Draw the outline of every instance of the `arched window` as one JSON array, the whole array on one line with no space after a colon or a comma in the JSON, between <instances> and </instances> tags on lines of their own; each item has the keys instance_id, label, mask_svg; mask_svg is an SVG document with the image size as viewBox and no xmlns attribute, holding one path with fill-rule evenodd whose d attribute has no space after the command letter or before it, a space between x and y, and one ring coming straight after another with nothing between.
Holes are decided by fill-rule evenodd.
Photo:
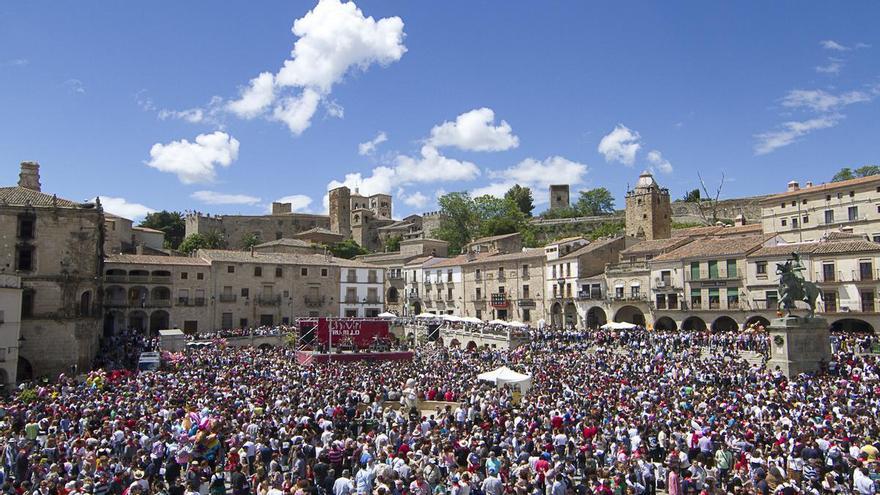
<instances>
[{"instance_id":1,"label":"arched window","mask_svg":"<svg viewBox=\"0 0 880 495\"><path fill-rule=\"evenodd\" d=\"M79 312L80 316L90 316L92 312L91 309L91 291L86 291L81 294Z\"/></svg>"}]
</instances>

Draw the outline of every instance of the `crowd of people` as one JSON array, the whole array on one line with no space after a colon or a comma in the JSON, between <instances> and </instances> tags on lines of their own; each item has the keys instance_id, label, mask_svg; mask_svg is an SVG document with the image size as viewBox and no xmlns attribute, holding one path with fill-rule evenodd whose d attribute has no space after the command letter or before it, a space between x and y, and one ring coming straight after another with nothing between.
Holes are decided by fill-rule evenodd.
<instances>
[{"instance_id":1,"label":"crowd of people","mask_svg":"<svg viewBox=\"0 0 880 495\"><path fill-rule=\"evenodd\" d=\"M838 336L830 372L787 379L778 371L739 358L740 337L683 332L533 330L532 341L511 351L449 348L429 344L416 349L413 361L361 362L298 365L292 348L257 349L216 346L193 349L161 371L137 374L94 371L83 381L65 375L55 382L23 388L0 404L0 492L7 494L215 494L252 495L304 494L461 495L541 494L652 495L662 490L671 495L875 494L878 484L880 373L876 355L859 353L862 337ZM476 375L503 365L532 376L530 389L479 383ZM405 407L411 398L444 401L423 409Z\"/></svg>"}]
</instances>

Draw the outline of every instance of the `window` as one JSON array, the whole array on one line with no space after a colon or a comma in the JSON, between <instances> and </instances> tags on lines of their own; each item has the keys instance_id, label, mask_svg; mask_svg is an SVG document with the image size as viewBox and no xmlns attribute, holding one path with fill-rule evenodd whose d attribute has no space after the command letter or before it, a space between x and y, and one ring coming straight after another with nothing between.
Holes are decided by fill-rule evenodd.
<instances>
[{"instance_id":1,"label":"window","mask_svg":"<svg viewBox=\"0 0 880 495\"><path fill-rule=\"evenodd\" d=\"M204 273L200 272L196 274L197 281L198 280L203 280L204 278Z\"/></svg>"},{"instance_id":2,"label":"window","mask_svg":"<svg viewBox=\"0 0 880 495\"><path fill-rule=\"evenodd\" d=\"M739 304L739 295L737 289L733 288L727 288L727 309L734 309L738 308Z\"/></svg>"},{"instance_id":3,"label":"window","mask_svg":"<svg viewBox=\"0 0 880 495\"><path fill-rule=\"evenodd\" d=\"M481 288L479 288L479 287L475 289L475 300L480 300L482 299Z\"/></svg>"},{"instance_id":4,"label":"window","mask_svg":"<svg viewBox=\"0 0 880 495\"><path fill-rule=\"evenodd\" d=\"M352 269L348 269L347 272L347 281L350 282L357 282L357 277L356 270Z\"/></svg>"},{"instance_id":5,"label":"window","mask_svg":"<svg viewBox=\"0 0 880 495\"><path fill-rule=\"evenodd\" d=\"M18 238L24 240L34 239L36 218L33 214L25 213L18 216Z\"/></svg>"},{"instance_id":6,"label":"window","mask_svg":"<svg viewBox=\"0 0 880 495\"><path fill-rule=\"evenodd\" d=\"M283 269L280 267L276 267L275 270L275 277L277 278L281 278L283 274Z\"/></svg>"},{"instance_id":7,"label":"window","mask_svg":"<svg viewBox=\"0 0 880 495\"><path fill-rule=\"evenodd\" d=\"M371 283L377 283L378 279L376 270L369 270L368 273L368 282Z\"/></svg>"},{"instance_id":8,"label":"window","mask_svg":"<svg viewBox=\"0 0 880 495\"><path fill-rule=\"evenodd\" d=\"M821 280L828 282L835 281L835 267L833 262L823 263L823 279Z\"/></svg>"},{"instance_id":9,"label":"window","mask_svg":"<svg viewBox=\"0 0 880 495\"><path fill-rule=\"evenodd\" d=\"M875 312L874 295L874 290L866 290L861 292L861 310L864 312Z\"/></svg>"},{"instance_id":10,"label":"window","mask_svg":"<svg viewBox=\"0 0 880 495\"><path fill-rule=\"evenodd\" d=\"M639 299L640 297L640 286L636 285L632 285L631 288L631 298L634 299Z\"/></svg>"},{"instance_id":11,"label":"window","mask_svg":"<svg viewBox=\"0 0 880 495\"><path fill-rule=\"evenodd\" d=\"M690 276L691 280L698 280L700 277L699 262L691 262L690 265Z\"/></svg>"},{"instance_id":12,"label":"window","mask_svg":"<svg viewBox=\"0 0 880 495\"><path fill-rule=\"evenodd\" d=\"M781 208L785 208L786 204L787 203L783 202L781 204Z\"/></svg>"},{"instance_id":13,"label":"window","mask_svg":"<svg viewBox=\"0 0 880 495\"><path fill-rule=\"evenodd\" d=\"M791 227L794 228L798 228L798 217L792 217L791 220Z\"/></svg>"},{"instance_id":14,"label":"window","mask_svg":"<svg viewBox=\"0 0 880 495\"><path fill-rule=\"evenodd\" d=\"M301 267L301 276L303 277L307 277L309 271L307 267Z\"/></svg>"},{"instance_id":15,"label":"window","mask_svg":"<svg viewBox=\"0 0 880 495\"><path fill-rule=\"evenodd\" d=\"M220 326L224 329L231 329L233 325L232 320L233 322L233 314L230 312L223 312L221 318L222 321Z\"/></svg>"},{"instance_id":16,"label":"window","mask_svg":"<svg viewBox=\"0 0 880 495\"><path fill-rule=\"evenodd\" d=\"M275 239L278 240L282 239L283 235L283 233L279 231L276 231L275 234Z\"/></svg>"},{"instance_id":17,"label":"window","mask_svg":"<svg viewBox=\"0 0 880 495\"><path fill-rule=\"evenodd\" d=\"M873 268L871 260L859 260L859 280L866 281L873 280Z\"/></svg>"},{"instance_id":18,"label":"window","mask_svg":"<svg viewBox=\"0 0 880 495\"><path fill-rule=\"evenodd\" d=\"M570 268L570 263L566 263L565 265L566 277L570 277L571 273Z\"/></svg>"},{"instance_id":19,"label":"window","mask_svg":"<svg viewBox=\"0 0 880 495\"><path fill-rule=\"evenodd\" d=\"M701 289L691 289L691 309L700 309L702 304Z\"/></svg>"},{"instance_id":20,"label":"window","mask_svg":"<svg viewBox=\"0 0 880 495\"><path fill-rule=\"evenodd\" d=\"M802 217L802 224L806 224L809 223L809 217L805 215L805 216Z\"/></svg>"},{"instance_id":21,"label":"window","mask_svg":"<svg viewBox=\"0 0 880 495\"><path fill-rule=\"evenodd\" d=\"M852 206L848 207L848 220L850 221L854 221L858 219L858 207L856 206Z\"/></svg>"},{"instance_id":22,"label":"window","mask_svg":"<svg viewBox=\"0 0 880 495\"><path fill-rule=\"evenodd\" d=\"M667 305L666 299L666 295L664 294L657 294L656 297L656 308L659 309L666 309Z\"/></svg>"},{"instance_id":23,"label":"window","mask_svg":"<svg viewBox=\"0 0 880 495\"><path fill-rule=\"evenodd\" d=\"M289 290L284 290L283 293L283 298L289 298L290 296Z\"/></svg>"},{"instance_id":24,"label":"window","mask_svg":"<svg viewBox=\"0 0 880 495\"><path fill-rule=\"evenodd\" d=\"M615 289L615 297L618 299L623 299L624 297L624 287L622 286L616 286Z\"/></svg>"},{"instance_id":25,"label":"window","mask_svg":"<svg viewBox=\"0 0 880 495\"><path fill-rule=\"evenodd\" d=\"M823 293L823 299L825 306L825 312L837 312L837 291L827 291Z\"/></svg>"},{"instance_id":26,"label":"window","mask_svg":"<svg viewBox=\"0 0 880 495\"><path fill-rule=\"evenodd\" d=\"M522 311L522 315L523 321L527 321L525 322L531 321L530 310L531 309L523 309Z\"/></svg>"},{"instance_id":27,"label":"window","mask_svg":"<svg viewBox=\"0 0 880 495\"><path fill-rule=\"evenodd\" d=\"M830 195L826 195L826 201L830 201L831 199L831 195L829 194Z\"/></svg>"},{"instance_id":28,"label":"window","mask_svg":"<svg viewBox=\"0 0 880 495\"><path fill-rule=\"evenodd\" d=\"M327 277L328 275L328 269L326 268L322 268L321 271L321 276L323 277Z\"/></svg>"},{"instance_id":29,"label":"window","mask_svg":"<svg viewBox=\"0 0 880 495\"><path fill-rule=\"evenodd\" d=\"M676 294L668 294L667 302L668 304L668 309L677 309L678 307L678 295Z\"/></svg>"},{"instance_id":30,"label":"window","mask_svg":"<svg viewBox=\"0 0 880 495\"><path fill-rule=\"evenodd\" d=\"M368 288L367 295L367 302L372 303L377 303L379 302L378 293L378 289L376 288Z\"/></svg>"},{"instance_id":31,"label":"window","mask_svg":"<svg viewBox=\"0 0 880 495\"><path fill-rule=\"evenodd\" d=\"M802 202L802 204L806 205L808 202L808 200L807 199L803 199Z\"/></svg>"},{"instance_id":32,"label":"window","mask_svg":"<svg viewBox=\"0 0 880 495\"><path fill-rule=\"evenodd\" d=\"M710 260L708 263L708 274L710 279L715 279L719 278L718 261L716 260Z\"/></svg>"},{"instance_id":33,"label":"window","mask_svg":"<svg viewBox=\"0 0 880 495\"><path fill-rule=\"evenodd\" d=\"M182 272L180 273L181 277L179 277L183 280L187 280L188 278L188 272Z\"/></svg>"},{"instance_id":34,"label":"window","mask_svg":"<svg viewBox=\"0 0 880 495\"><path fill-rule=\"evenodd\" d=\"M528 277L529 275L529 266L528 264L524 264L523 266L522 264L522 276L524 277Z\"/></svg>"},{"instance_id":35,"label":"window","mask_svg":"<svg viewBox=\"0 0 880 495\"><path fill-rule=\"evenodd\" d=\"M240 291L240 293L241 297L245 297L245 298L249 297L249 288L242 288Z\"/></svg>"},{"instance_id":36,"label":"window","mask_svg":"<svg viewBox=\"0 0 880 495\"><path fill-rule=\"evenodd\" d=\"M235 271L235 266L233 265L228 265L227 268L227 273L234 273Z\"/></svg>"},{"instance_id":37,"label":"window","mask_svg":"<svg viewBox=\"0 0 880 495\"><path fill-rule=\"evenodd\" d=\"M709 309L720 309L720 288L710 288L708 291L708 297Z\"/></svg>"},{"instance_id":38,"label":"window","mask_svg":"<svg viewBox=\"0 0 880 495\"><path fill-rule=\"evenodd\" d=\"M453 271L450 269L448 269L446 275L446 281L448 282L452 282L453 280Z\"/></svg>"},{"instance_id":39,"label":"window","mask_svg":"<svg viewBox=\"0 0 880 495\"><path fill-rule=\"evenodd\" d=\"M257 277L261 277L262 275L262 267L256 266L258 267L254 267L254 276Z\"/></svg>"},{"instance_id":40,"label":"window","mask_svg":"<svg viewBox=\"0 0 880 495\"><path fill-rule=\"evenodd\" d=\"M26 289L22 291L22 299L21 316L22 318L31 317L34 315L35 297L35 291L30 289Z\"/></svg>"},{"instance_id":41,"label":"window","mask_svg":"<svg viewBox=\"0 0 880 495\"><path fill-rule=\"evenodd\" d=\"M453 289L451 288L447 288L447 300L453 300Z\"/></svg>"},{"instance_id":42,"label":"window","mask_svg":"<svg viewBox=\"0 0 880 495\"><path fill-rule=\"evenodd\" d=\"M34 269L33 258L34 248L30 246L21 246L17 248L17 256L16 269L20 271L30 271Z\"/></svg>"},{"instance_id":43,"label":"window","mask_svg":"<svg viewBox=\"0 0 880 495\"><path fill-rule=\"evenodd\" d=\"M475 312L475 314L476 318L481 319L482 317L482 311L479 309L478 308Z\"/></svg>"},{"instance_id":44,"label":"window","mask_svg":"<svg viewBox=\"0 0 880 495\"><path fill-rule=\"evenodd\" d=\"M246 318L240 318L239 323L239 328L247 328L248 326L248 319Z\"/></svg>"},{"instance_id":45,"label":"window","mask_svg":"<svg viewBox=\"0 0 880 495\"><path fill-rule=\"evenodd\" d=\"M849 194L850 197L854 197L855 194L854 191L850 191Z\"/></svg>"},{"instance_id":46,"label":"window","mask_svg":"<svg viewBox=\"0 0 880 495\"><path fill-rule=\"evenodd\" d=\"M345 301L347 303L357 303L357 297L356 288L347 288L346 290Z\"/></svg>"},{"instance_id":47,"label":"window","mask_svg":"<svg viewBox=\"0 0 880 495\"><path fill-rule=\"evenodd\" d=\"M873 234L872 237L873 242L878 243L880 243L880 234Z\"/></svg>"},{"instance_id":48,"label":"window","mask_svg":"<svg viewBox=\"0 0 880 495\"><path fill-rule=\"evenodd\" d=\"M824 223L826 224L830 224L834 223L834 210L825 210L824 213Z\"/></svg>"},{"instance_id":49,"label":"window","mask_svg":"<svg viewBox=\"0 0 880 495\"><path fill-rule=\"evenodd\" d=\"M761 276L762 275L766 276L767 272L767 262L765 261L758 261L755 265L756 267L756 271L757 275Z\"/></svg>"},{"instance_id":50,"label":"window","mask_svg":"<svg viewBox=\"0 0 880 495\"><path fill-rule=\"evenodd\" d=\"M773 290L765 291L765 300L767 305L767 309L776 309L778 306L778 295L777 291Z\"/></svg>"},{"instance_id":51,"label":"window","mask_svg":"<svg viewBox=\"0 0 880 495\"><path fill-rule=\"evenodd\" d=\"M476 269L475 272L475 280L480 280L481 278L481 271L480 269Z\"/></svg>"},{"instance_id":52,"label":"window","mask_svg":"<svg viewBox=\"0 0 880 495\"><path fill-rule=\"evenodd\" d=\"M553 265L551 268L551 277L552 279L556 279L557 278L556 273L556 265Z\"/></svg>"},{"instance_id":53,"label":"window","mask_svg":"<svg viewBox=\"0 0 880 495\"><path fill-rule=\"evenodd\" d=\"M787 219L781 219L781 226L787 226Z\"/></svg>"},{"instance_id":54,"label":"window","mask_svg":"<svg viewBox=\"0 0 880 495\"><path fill-rule=\"evenodd\" d=\"M529 299L530 297L530 289L529 285L523 285L522 290L522 298L525 299Z\"/></svg>"},{"instance_id":55,"label":"window","mask_svg":"<svg viewBox=\"0 0 880 495\"><path fill-rule=\"evenodd\" d=\"M726 264L727 278L733 278L737 277L737 264L735 259L727 259Z\"/></svg>"}]
</instances>

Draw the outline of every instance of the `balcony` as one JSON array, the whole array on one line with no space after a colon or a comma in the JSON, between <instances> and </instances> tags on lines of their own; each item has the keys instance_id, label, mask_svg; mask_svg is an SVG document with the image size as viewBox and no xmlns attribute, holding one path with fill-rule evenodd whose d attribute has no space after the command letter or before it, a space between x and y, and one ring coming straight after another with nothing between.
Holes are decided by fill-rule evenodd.
<instances>
[{"instance_id":1,"label":"balcony","mask_svg":"<svg viewBox=\"0 0 880 495\"><path fill-rule=\"evenodd\" d=\"M127 282L127 276L125 275L105 275L103 280L107 283L123 283Z\"/></svg>"},{"instance_id":2,"label":"balcony","mask_svg":"<svg viewBox=\"0 0 880 495\"><path fill-rule=\"evenodd\" d=\"M391 280L403 280L405 276L401 273L390 272L388 275L388 279Z\"/></svg>"},{"instance_id":3,"label":"balcony","mask_svg":"<svg viewBox=\"0 0 880 495\"><path fill-rule=\"evenodd\" d=\"M742 277L737 273L731 275L725 274L723 275L719 273L717 274L706 274L705 278L701 273L699 277L693 277L691 272L685 272L685 282L704 282L721 281L740 280Z\"/></svg>"},{"instance_id":4,"label":"balcony","mask_svg":"<svg viewBox=\"0 0 880 495\"><path fill-rule=\"evenodd\" d=\"M219 297L219 301L225 303L235 302L237 299L237 295L235 294L220 294Z\"/></svg>"},{"instance_id":5,"label":"balcony","mask_svg":"<svg viewBox=\"0 0 880 495\"><path fill-rule=\"evenodd\" d=\"M304 303L306 307L315 308L321 307L325 305L325 296L304 296Z\"/></svg>"},{"instance_id":6,"label":"balcony","mask_svg":"<svg viewBox=\"0 0 880 495\"><path fill-rule=\"evenodd\" d=\"M153 299L151 298L145 302L145 307L171 307L172 305L171 299Z\"/></svg>"},{"instance_id":7,"label":"balcony","mask_svg":"<svg viewBox=\"0 0 880 495\"><path fill-rule=\"evenodd\" d=\"M638 261L634 262L626 262L611 264L606 267L606 273L610 276L627 274L637 272L648 271L649 269L648 263L643 261Z\"/></svg>"},{"instance_id":8,"label":"balcony","mask_svg":"<svg viewBox=\"0 0 880 495\"><path fill-rule=\"evenodd\" d=\"M534 299L530 298L522 298L517 301L519 307L524 308L532 308L536 307L536 302Z\"/></svg>"},{"instance_id":9,"label":"balcony","mask_svg":"<svg viewBox=\"0 0 880 495\"><path fill-rule=\"evenodd\" d=\"M618 295L613 296L609 299L612 301L621 302L631 302L648 301L647 294L643 294L639 293L640 294Z\"/></svg>"},{"instance_id":10,"label":"balcony","mask_svg":"<svg viewBox=\"0 0 880 495\"><path fill-rule=\"evenodd\" d=\"M509 307L509 300L506 293L492 293L490 301L490 305L494 308L505 308Z\"/></svg>"},{"instance_id":11,"label":"balcony","mask_svg":"<svg viewBox=\"0 0 880 495\"><path fill-rule=\"evenodd\" d=\"M131 283L148 283L150 278L149 276L145 275L129 275L128 280Z\"/></svg>"},{"instance_id":12,"label":"balcony","mask_svg":"<svg viewBox=\"0 0 880 495\"><path fill-rule=\"evenodd\" d=\"M674 290L680 288L673 282L671 278L655 278L652 286L652 290Z\"/></svg>"},{"instance_id":13,"label":"balcony","mask_svg":"<svg viewBox=\"0 0 880 495\"><path fill-rule=\"evenodd\" d=\"M109 298L104 300L104 307L125 307L129 306L129 301L122 299L113 299Z\"/></svg>"},{"instance_id":14,"label":"balcony","mask_svg":"<svg viewBox=\"0 0 880 495\"><path fill-rule=\"evenodd\" d=\"M603 298L601 291L579 291L577 294L577 300L602 300Z\"/></svg>"},{"instance_id":15,"label":"balcony","mask_svg":"<svg viewBox=\"0 0 880 495\"><path fill-rule=\"evenodd\" d=\"M256 298L256 303L261 306L279 306L281 302L281 295L258 295Z\"/></svg>"},{"instance_id":16,"label":"balcony","mask_svg":"<svg viewBox=\"0 0 880 495\"><path fill-rule=\"evenodd\" d=\"M170 284L171 282L171 276L152 276L151 275L150 280L152 283L163 284Z\"/></svg>"},{"instance_id":17,"label":"balcony","mask_svg":"<svg viewBox=\"0 0 880 495\"><path fill-rule=\"evenodd\" d=\"M347 282L345 283L357 283L358 281L356 276L347 276L345 281Z\"/></svg>"},{"instance_id":18,"label":"balcony","mask_svg":"<svg viewBox=\"0 0 880 495\"><path fill-rule=\"evenodd\" d=\"M367 283L375 284L378 283L378 277L376 276L370 276L372 277L368 277Z\"/></svg>"}]
</instances>

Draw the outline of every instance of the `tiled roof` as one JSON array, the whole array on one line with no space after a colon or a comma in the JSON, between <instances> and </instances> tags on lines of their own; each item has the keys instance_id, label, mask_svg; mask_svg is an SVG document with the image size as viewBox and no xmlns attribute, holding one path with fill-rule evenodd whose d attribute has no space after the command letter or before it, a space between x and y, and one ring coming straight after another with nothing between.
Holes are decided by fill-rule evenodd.
<instances>
[{"instance_id":1,"label":"tiled roof","mask_svg":"<svg viewBox=\"0 0 880 495\"><path fill-rule=\"evenodd\" d=\"M834 241L839 240L865 240L866 236L863 234L857 234L852 232L834 231L829 231L823 236L824 240Z\"/></svg>"},{"instance_id":2,"label":"tiled roof","mask_svg":"<svg viewBox=\"0 0 880 495\"><path fill-rule=\"evenodd\" d=\"M480 238L473 240L470 244L478 244L495 241L521 235L518 231L513 233Z\"/></svg>"},{"instance_id":3,"label":"tiled roof","mask_svg":"<svg viewBox=\"0 0 880 495\"><path fill-rule=\"evenodd\" d=\"M527 248L522 251L518 252L502 254L490 254L485 257L479 257L474 261L468 263L468 264L491 263L524 259L541 258L545 257L544 248Z\"/></svg>"},{"instance_id":4,"label":"tiled roof","mask_svg":"<svg viewBox=\"0 0 880 495\"><path fill-rule=\"evenodd\" d=\"M736 226L727 226L716 232L712 235L721 236L753 234L758 234L763 232L763 228L761 224L754 223L756 224L748 224Z\"/></svg>"},{"instance_id":5,"label":"tiled roof","mask_svg":"<svg viewBox=\"0 0 880 495\"><path fill-rule=\"evenodd\" d=\"M673 230L671 234L674 237L698 237L710 235L724 228L717 226L703 226L701 227L693 227Z\"/></svg>"},{"instance_id":6,"label":"tiled roof","mask_svg":"<svg viewBox=\"0 0 880 495\"><path fill-rule=\"evenodd\" d=\"M591 242L590 243L575 250L559 258L559 259L563 260L576 258L602 248L608 245L618 241L622 238L616 236L615 238L603 239Z\"/></svg>"},{"instance_id":7,"label":"tiled roof","mask_svg":"<svg viewBox=\"0 0 880 495\"><path fill-rule=\"evenodd\" d=\"M199 255L210 261L248 263L285 264L294 265L318 265L322 266L335 265L343 267L372 268L379 268L379 267L358 261L326 256L321 254L275 253L256 252L252 253L244 251L220 250L199 250Z\"/></svg>"},{"instance_id":8,"label":"tiled roof","mask_svg":"<svg viewBox=\"0 0 880 495\"><path fill-rule=\"evenodd\" d=\"M880 175L876 175L835 182L826 183L802 188L795 191L788 191L769 196L762 200L760 204L771 204L779 200L804 194L810 194L826 192L841 189L868 184L880 183Z\"/></svg>"},{"instance_id":9,"label":"tiled roof","mask_svg":"<svg viewBox=\"0 0 880 495\"><path fill-rule=\"evenodd\" d=\"M156 233L164 234L164 232L160 230L150 228L146 227L137 226L133 226L131 230L136 230L145 232Z\"/></svg>"},{"instance_id":10,"label":"tiled roof","mask_svg":"<svg viewBox=\"0 0 880 495\"><path fill-rule=\"evenodd\" d=\"M52 195L29 189L17 186L10 187L0 187L0 205L5 205L22 206L26 204L36 207L52 207L75 208L82 208L83 203L75 202Z\"/></svg>"},{"instance_id":11,"label":"tiled roof","mask_svg":"<svg viewBox=\"0 0 880 495\"><path fill-rule=\"evenodd\" d=\"M281 239L275 240L262 243L255 246L255 248L278 246L301 247L312 247L315 245L313 243L299 239L283 238Z\"/></svg>"},{"instance_id":12,"label":"tiled roof","mask_svg":"<svg viewBox=\"0 0 880 495\"><path fill-rule=\"evenodd\" d=\"M310 229L294 234L296 236L300 236L308 234L316 233L326 235L343 235L321 227L315 227Z\"/></svg>"},{"instance_id":13,"label":"tiled roof","mask_svg":"<svg viewBox=\"0 0 880 495\"><path fill-rule=\"evenodd\" d=\"M435 261L431 264L436 264L447 259L448 258L441 258L429 256L422 256L410 260L406 262L405 266L421 266L426 263L430 261Z\"/></svg>"},{"instance_id":14,"label":"tiled roof","mask_svg":"<svg viewBox=\"0 0 880 495\"><path fill-rule=\"evenodd\" d=\"M572 236L574 237L569 237L561 239L560 239L547 243L547 245L563 244L564 243L571 242L577 240L587 240L582 236Z\"/></svg>"},{"instance_id":15,"label":"tiled roof","mask_svg":"<svg viewBox=\"0 0 880 495\"><path fill-rule=\"evenodd\" d=\"M198 266L210 266L208 261L199 257L175 256L142 255L124 254L116 254L114 255L109 255L105 257L105 263L118 263L142 265L165 265Z\"/></svg>"},{"instance_id":16,"label":"tiled roof","mask_svg":"<svg viewBox=\"0 0 880 495\"><path fill-rule=\"evenodd\" d=\"M844 240L840 241L818 242L812 254L840 254L866 252L875 252L880 251L880 244L864 240Z\"/></svg>"},{"instance_id":17,"label":"tiled roof","mask_svg":"<svg viewBox=\"0 0 880 495\"><path fill-rule=\"evenodd\" d=\"M411 222L401 220L399 221L395 221L394 223L380 227L378 227L378 230L395 230L399 229L408 228L412 226Z\"/></svg>"},{"instance_id":18,"label":"tiled roof","mask_svg":"<svg viewBox=\"0 0 880 495\"><path fill-rule=\"evenodd\" d=\"M660 253L677 248L693 240L685 236L683 237L675 237L667 239L645 240L638 243L622 251L621 256L626 257Z\"/></svg>"},{"instance_id":19,"label":"tiled roof","mask_svg":"<svg viewBox=\"0 0 880 495\"><path fill-rule=\"evenodd\" d=\"M747 254L761 247L764 242L773 237L764 235L751 235L739 237L709 237L697 239L676 249L656 257L651 261L674 261L692 258L712 257L739 256Z\"/></svg>"},{"instance_id":20,"label":"tiled roof","mask_svg":"<svg viewBox=\"0 0 880 495\"><path fill-rule=\"evenodd\" d=\"M475 253L471 255L474 258L470 261L468 261L468 254L462 254L451 258L447 258L431 266L438 267L457 266L475 263L475 262L491 256L491 253Z\"/></svg>"},{"instance_id":21,"label":"tiled roof","mask_svg":"<svg viewBox=\"0 0 880 495\"><path fill-rule=\"evenodd\" d=\"M787 256L793 253L804 254L812 253L816 246L817 242L812 242L808 243L803 243L781 244L773 246L765 246L749 254L749 258L774 257Z\"/></svg>"}]
</instances>

